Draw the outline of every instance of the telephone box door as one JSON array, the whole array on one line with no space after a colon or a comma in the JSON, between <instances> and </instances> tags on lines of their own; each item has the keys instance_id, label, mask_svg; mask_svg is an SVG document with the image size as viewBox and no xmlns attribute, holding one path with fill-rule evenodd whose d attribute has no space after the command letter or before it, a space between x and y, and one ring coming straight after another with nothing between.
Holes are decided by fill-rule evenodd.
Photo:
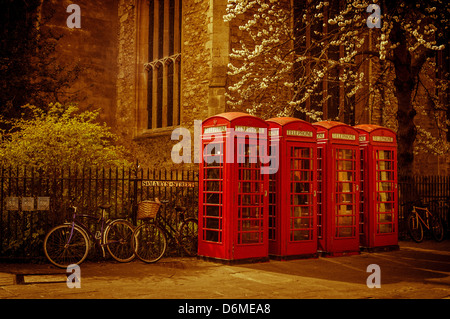
<instances>
[{"instance_id":1,"label":"telephone box door","mask_svg":"<svg viewBox=\"0 0 450 319\"><path fill-rule=\"evenodd\" d=\"M206 150L202 154L202 160L199 170L199 246L198 251L199 255L220 258L226 257L226 246L227 234L224 230L224 226L230 218L223 213L225 208L224 199L226 174L224 158L225 147L224 138L220 138L214 139L211 143L207 137L206 140L202 140L202 150Z\"/></svg>"},{"instance_id":2,"label":"telephone box door","mask_svg":"<svg viewBox=\"0 0 450 319\"><path fill-rule=\"evenodd\" d=\"M289 187L287 191L288 196L287 201L289 209L288 220L286 224L288 231L288 240L286 241L287 249L287 255L315 254L317 249L316 227L315 200L316 191L314 178L315 176L314 170L316 169L314 164L315 152L315 148L305 143L303 144L296 142L287 142L288 169Z\"/></svg>"},{"instance_id":3,"label":"telephone box door","mask_svg":"<svg viewBox=\"0 0 450 319\"><path fill-rule=\"evenodd\" d=\"M357 130L343 123L332 121L323 121L312 124L317 127L317 161L318 165L317 176L318 191L317 200L317 211L318 249L326 255L335 255L359 253L359 203L360 163L359 136Z\"/></svg>"},{"instance_id":4,"label":"telephone box door","mask_svg":"<svg viewBox=\"0 0 450 319\"><path fill-rule=\"evenodd\" d=\"M373 227L370 231L373 232L373 246L388 246L397 244L397 209L398 195L396 185L396 153L395 149L388 149L380 147L374 147L375 162L375 189L373 194L375 199L374 212L374 216L372 217Z\"/></svg>"},{"instance_id":5,"label":"telephone box door","mask_svg":"<svg viewBox=\"0 0 450 319\"><path fill-rule=\"evenodd\" d=\"M237 219L235 220L234 247L234 259L254 258L268 255L268 230L267 232L268 224L265 220L268 216L267 178L261 172L262 165L259 154L262 150L256 139L236 138L237 162L234 171L237 177L236 201L237 205Z\"/></svg>"},{"instance_id":6,"label":"telephone box door","mask_svg":"<svg viewBox=\"0 0 450 319\"><path fill-rule=\"evenodd\" d=\"M270 191L270 242L269 253L274 258L280 259L312 257L317 256L316 207L316 152L317 146L316 129L312 124L296 118L286 117L280 117L267 120L272 131L270 135L271 146L279 147L279 167L277 173L272 176Z\"/></svg>"},{"instance_id":7,"label":"telephone box door","mask_svg":"<svg viewBox=\"0 0 450 319\"><path fill-rule=\"evenodd\" d=\"M199 215L198 256L225 260L248 259L268 259L267 220L267 193L268 179L267 174L263 174L262 165L265 161L267 143L267 124L263 120L245 113L235 112L217 114L202 122L202 160L199 166Z\"/></svg>"},{"instance_id":8,"label":"telephone box door","mask_svg":"<svg viewBox=\"0 0 450 319\"><path fill-rule=\"evenodd\" d=\"M328 233L333 237L333 250L340 251L358 251L359 249L359 191L359 151L358 147L351 147L347 146L333 145L334 164L332 171L335 178L334 185L332 203L334 207L335 217L331 219L332 233Z\"/></svg>"},{"instance_id":9,"label":"telephone box door","mask_svg":"<svg viewBox=\"0 0 450 319\"><path fill-rule=\"evenodd\" d=\"M397 178L397 153L396 134L391 129L375 125L363 124L354 127L360 132L361 174L363 177L361 195L363 199L360 206L361 225L360 240L361 246L365 248L370 248L386 246L398 247L398 201Z\"/></svg>"}]
</instances>

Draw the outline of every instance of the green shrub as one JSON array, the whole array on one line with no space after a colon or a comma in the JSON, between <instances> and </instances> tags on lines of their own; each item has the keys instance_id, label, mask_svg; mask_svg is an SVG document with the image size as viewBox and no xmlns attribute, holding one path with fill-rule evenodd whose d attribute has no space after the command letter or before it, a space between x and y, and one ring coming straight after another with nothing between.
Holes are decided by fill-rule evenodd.
<instances>
[{"instance_id":1,"label":"green shrub","mask_svg":"<svg viewBox=\"0 0 450 319\"><path fill-rule=\"evenodd\" d=\"M125 152L124 148L113 144L118 140L105 124L96 123L99 111L88 111L80 112L75 104L63 105L53 102L46 111L32 105L27 105L23 107L31 115L20 119L8 120L3 119L2 122L10 127L9 131L4 131L2 141L0 145L0 163L3 167L12 166L20 166L33 167L47 172L64 167L68 167L80 169L96 166L109 167L119 167L131 165L125 159Z\"/></svg>"}]
</instances>

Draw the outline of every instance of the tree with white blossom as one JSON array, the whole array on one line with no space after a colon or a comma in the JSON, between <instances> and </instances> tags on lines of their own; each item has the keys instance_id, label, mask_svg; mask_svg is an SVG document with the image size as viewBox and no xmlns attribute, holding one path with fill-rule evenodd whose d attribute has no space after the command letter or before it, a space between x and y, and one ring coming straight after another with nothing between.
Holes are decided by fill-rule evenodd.
<instances>
[{"instance_id":1,"label":"tree with white blossom","mask_svg":"<svg viewBox=\"0 0 450 319\"><path fill-rule=\"evenodd\" d=\"M227 13L223 18L231 23L239 24L240 39L232 45L228 75L230 83L227 94L227 110L244 110L262 117L302 115L314 121L331 119L358 125L358 118L354 117L356 99L373 100L379 111L381 124L394 128L398 133L400 175L411 174L414 153L420 150L440 155L450 153L449 140L450 112L448 102L448 36L450 5L446 0L415 1L395 0L390 1L336 0L325 1L309 0L301 1L277 0L228 0ZM368 18L374 11L366 9L372 4L376 4L381 10L379 28L369 28ZM416 115L424 113L435 122L435 128L432 132L414 123ZM337 109L325 115L323 106L328 103ZM332 93L340 92L339 98ZM389 113L393 117L388 121ZM369 63L371 70L367 72Z\"/></svg>"}]
</instances>

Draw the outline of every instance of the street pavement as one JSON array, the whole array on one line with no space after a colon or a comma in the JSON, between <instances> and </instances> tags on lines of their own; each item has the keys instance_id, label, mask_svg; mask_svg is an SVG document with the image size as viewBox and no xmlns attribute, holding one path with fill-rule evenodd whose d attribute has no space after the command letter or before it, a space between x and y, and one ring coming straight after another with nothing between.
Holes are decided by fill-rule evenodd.
<instances>
[{"instance_id":1,"label":"street pavement","mask_svg":"<svg viewBox=\"0 0 450 319\"><path fill-rule=\"evenodd\" d=\"M7 299L188 299L341 299L367 299L378 298L401 299L450 299L450 239L439 243L430 240L419 244L407 241L399 242L400 249L395 251L363 252L358 255L335 257L324 257L283 261L271 260L267 262L230 265L193 258L164 258L153 264L145 264L138 260L123 264L111 261L85 262L80 267L80 287L69 288L66 281L66 272L49 264L18 264L0 263L0 299ZM377 265L379 272L375 271L368 265ZM380 288L368 288L378 283ZM187 306L179 311L188 310ZM378 273L378 282L374 276ZM252 308L242 308L247 311Z\"/></svg>"}]
</instances>

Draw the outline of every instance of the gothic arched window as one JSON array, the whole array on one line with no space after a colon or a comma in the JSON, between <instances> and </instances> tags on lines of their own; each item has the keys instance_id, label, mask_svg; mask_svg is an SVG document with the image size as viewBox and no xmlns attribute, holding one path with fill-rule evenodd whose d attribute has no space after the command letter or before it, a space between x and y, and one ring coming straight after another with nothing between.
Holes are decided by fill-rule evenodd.
<instances>
[{"instance_id":1,"label":"gothic arched window","mask_svg":"<svg viewBox=\"0 0 450 319\"><path fill-rule=\"evenodd\" d=\"M139 133L144 133L148 130L167 128L180 124L181 42L182 0L145 0L139 2L137 22L138 27L137 40L137 65L138 69L137 116L137 125Z\"/></svg>"}]
</instances>

